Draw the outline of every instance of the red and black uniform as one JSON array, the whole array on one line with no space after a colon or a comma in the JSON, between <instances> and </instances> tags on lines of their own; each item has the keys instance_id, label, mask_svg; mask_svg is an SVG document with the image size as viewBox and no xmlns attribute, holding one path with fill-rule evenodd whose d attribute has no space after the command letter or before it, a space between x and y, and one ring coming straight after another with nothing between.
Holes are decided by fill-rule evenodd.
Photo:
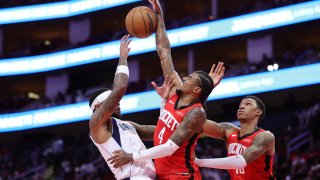
<instances>
[{"instance_id":1,"label":"red and black uniform","mask_svg":"<svg viewBox=\"0 0 320 180\"><path fill-rule=\"evenodd\" d=\"M173 155L161 158L155 159L155 165L157 174L159 179L201 179L201 176L198 167L194 162L194 152L197 141L199 137L199 134L195 134L194 136L189 139L189 141L184 142L176 152ZM192 109L196 107L202 107L201 103L195 103L188 106L180 107L178 110L176 107L178 103L179 99L179 95L175 95L169 98L165 106L161 112L155 129L154 136L154 146L166 143L176 129L183 120L186 114Z\"/></svg>"},{"instance_id":2,"label":"red and black uniform","mask_svg":"<svg viewBox=\"0 0 320 180\"><path fill-rule=\"evenodd\" d=\"M255 160L252 162L248 163L246 167L242 169L235 169L229 170L229 174L230 174L232 180L266 180L275 179L273 176L273 162L274 156L263 154L263 155L259 157ZM232 156L242 154L243 151L247 148L252 145L255 137L259 134L265 131L265 130L259 128L253 132L242 137L240 137L240 131L238 130L234 132L229 136L227 140L228 150L228 156Z\"/></svg>"}]
</instances>

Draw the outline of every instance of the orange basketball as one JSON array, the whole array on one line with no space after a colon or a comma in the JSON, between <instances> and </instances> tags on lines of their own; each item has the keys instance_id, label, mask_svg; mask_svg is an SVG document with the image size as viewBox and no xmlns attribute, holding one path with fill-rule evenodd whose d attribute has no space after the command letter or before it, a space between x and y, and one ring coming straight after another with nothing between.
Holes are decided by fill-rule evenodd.
<instances>
[{"instance_id":1,"label":"orange basketball","mask_svg":"<svg viewBox=\"0 0 320 180\"><path fill-rule=\"evenodd\" d=\"M145 6L138 6L140 7L136 7L129 11L129 12L126 17L125 21L125 25L128 32L133 36L139 38L145 38L151 35L156 29L156 17L152 10L149 8Z\"/></svg>"}]
</instances>

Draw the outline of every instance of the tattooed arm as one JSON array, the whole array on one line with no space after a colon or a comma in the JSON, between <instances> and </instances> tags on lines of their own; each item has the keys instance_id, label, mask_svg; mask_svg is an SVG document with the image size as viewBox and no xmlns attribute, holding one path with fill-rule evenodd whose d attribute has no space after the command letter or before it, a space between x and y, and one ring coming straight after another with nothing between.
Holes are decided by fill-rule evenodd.
<instances>
[{"instance_id":1,"label":"tattooed arm","mask_svg":"<svg viewBox=\"0 0 320 180\"><path fill-rule=\"evenodd\" d=\"M181 85L182 83L181 79L176 71L175 71L172 59L171 52L170 42L167 35L166 30L166 29L163 17L163 13L160 5L159 0L149 0L150 4L151 3L156 14L157 20L156 41L156 46L158 55L159 55L162 68L164 77L165 76L174 76L175 85ZM172 88L169 97L175 92L175 88Z\"/></svg>"},{"instance_id":2,"label":"tattooed arm","mask_svg":"<svg viewBox=\"0 0 320 180\"><path fill-rule=\"evenodd\" d=\"M172 155L183 143L187 141L195 135L201 132L203 125L206 121L206 117L205 113L203 109L198 107L192 109L185 117L178 127L167 142L163 144L153 147L149 149L138 152L134 152L133 154L124 152L123 150L117 150L113 153L114 155L107 160L116 168L120 167L130 162L135 161L150 159L154 159Z\"/></svg>"},{"instance_id":3,"label":"tattooed arm","mask_svg":"<svg viewBox=\"0 0 320 180\"><path fill-rule=\"evenodd\" d=\"M110 120L111 115L114 113L115 109L119 103L124 94L125 94L128 82L128 75L124 73L116 73L114 80L113 88L111 93L107 99L101 103L100 107L95 110L90 119L89 124L90 130L90 134L95 142L100 144L105 142L111 137L111 133L106 126L106 121ZM128 54L130 50L128 47L131 41L128 34L121 39L120 50L120 56L118 65L122 65L127 66L127 60Z\"/></svg>"},{"instance_id":4,"label":"tattooed arm","mask_svg":"<svg viewBox=\"0 0 320 180\"><path fill-rule=\"evenodd\" d=\"M274 136L271 132L267 131L264 132L256 136L252 145L246 149L244 151L241 155L230 156L225 158L203 159L196 159L195 163L199 166L201 167L205 167L223 169L240 169L246 167L248 163L250 163L258 158L264 154L270 155L274 155L275 147L275 140Z\"/></svg>"},{"instance_id":5,"label":"tattooed arm","mask_svg":"<svg viewBox=\"0 0 320 180\"><path fill-rule=\"evenodd\" d=\"M240 128L230 123L225 122L219 123L213 122L215 121L209 120L207 119L205 123L204 122L203 130L206 135L212 137L212 138L216 138L220 139L227 140L227 137L234 131L239 129Z\"/></svg>"},{"instance_id":6,"label":"tattooed arm","mask_svg":"<svg viewBox=\"0 0 320 180\"><path fill-rule=\"evenodd\" d=\"M180 147L183 143L187 141L197 133L201 133L202 131L203 126L206 121L206 116L205 111L201 108L193 108L184 118L183 120L175 131L170 138L172 141Z\"/></svg>"},{"instance_id":7,"label":"tattooed arm","mask_svg":"<svg viewBox=\"0 0 320 180\"><path fill-rule=\"evenodd\" d=\"M245 150L244 151L242 154L243 158L245 159L247 163L249 163L255 160L259 157L264 154L273 155L275 150L275 139L274 135L270 132L269 131L265 131L255 137L254 140L253 144Z\"/></svg>"},{"instance_id":8,"label":"tattooed arm","mask_svg":"<svg viewBox=\"0 0 320 180\"><path fill-rule=\"evenodd\" d=\"M139 136L142 140L152 141L153 140L153 136L155 128L155 126L153 125L140 125L136 123L130 121L126 121L131 124L135 127L135 128Z\"/></svg>"}]
</instances>

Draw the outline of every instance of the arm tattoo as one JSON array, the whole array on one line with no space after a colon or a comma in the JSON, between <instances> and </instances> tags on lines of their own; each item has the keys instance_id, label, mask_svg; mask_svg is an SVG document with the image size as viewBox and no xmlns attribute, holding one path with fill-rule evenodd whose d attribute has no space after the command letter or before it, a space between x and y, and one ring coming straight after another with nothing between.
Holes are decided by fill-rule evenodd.
<instances>
[{"instance_id":1,"label":"arm tattoo","mask_svg":"<svg viewBox=\"0 0 320 180\"><path fill-rule=\"evenodd\" d=\"M274 135L270 132L266 131L256 136L252 145L245 150L242 154L242 155L248 164L249 163L253 161L265 153L272 148L274 148L275 140Z\"/></svg>"},{"instance_id":2,"label":"arm tattoo","mask_svg":"<svg viewBox=\"0 0 320 180\"><path fill-rule=\"evenodd\" d=\"M98 108L93 114L89 122L90 129L94 130L96 128L102 127L106 120L109 120L114 111L124 94L125 94L128 82L128 75L127 75L123 73L119 73L115 75L114 80L113 88L111 93L107 99L100 105L103 107ZM127 65L127 60L125 57L121 56L119 59L119 61L118 65Z\"/></svg>"},{"instance_id":3,"label":"arm tattoo","mask_svg":"<svg viewBox=\"0 0 320 180\"><path fill-rule=\"evenodd\" d=\"M128 66L127 63L127 58L123 56L121 56L119 57L119 61L118 65L123 65Z\"/></svg>"},{"instance_id":4,"label":"arm tattoo","mask_svg":"<svg viewBox=\"0 0 320 180\"><path fill-rule=\"evenodd\" d=\"M206 119L206 115L203 109L201 108L193 108L184 118L183 120L175 131L170 138L173 142L174 142L179 146L180 146L185 142L188 140L197 133L200 133L202 130L203 124L205 123Z\"/></svg>"},{"instance_id":5,"label":"arm tattoo","mask_svg":"<svg viewBox=\"0 0 320 180\"><path fill-rule=\"evenodd\" d=\"M161 64L163 71L164 76L169 75L167 74L172 75L174 68L171 55L171 51L170 42L167 35L165 25L162 14L158 14L157 16L157 20L158 26L157 24L156 39L156 45L158 54L160 58Z\"/></svg>"},{"instance_id":6,"label":"arm tattoo","mask_svg":"<svg viewBox=\"0 0 320 180\"><path fill-rule=\"evenodd\" d=\"M130 121L126 121L131 124L135 127L135 128L139 136L142 140L153 140L153 136L155 128L155 126L153 125L140 125L136 123Z\"/></svg>"},{"instance_id":7,"label":"arm tattoo","mask_svg":"<svg viewBox=\"0 0 320 180\"><path fill-rule=\"evenodd\" d=\"M233 124L224 122L222 123L218 123L226 130L233 129L237 129Z\"/></svg>"},{"instance_id":8,"label":"arm tattoo","mask_svg":"<svg viewBox=\"0 0 320 180\"><path fill-rule=\"evenodd\" d=\"M227 140L227 138L230 132L232 132L237 129L239 128L233 125L234 124L224 122L222 123L217 123L214 121L210 120L206 120L206 122L204 126L203 127L204 133L209 136L215 138L221 139L223 140Z\"/></svg>"}]
</instances>

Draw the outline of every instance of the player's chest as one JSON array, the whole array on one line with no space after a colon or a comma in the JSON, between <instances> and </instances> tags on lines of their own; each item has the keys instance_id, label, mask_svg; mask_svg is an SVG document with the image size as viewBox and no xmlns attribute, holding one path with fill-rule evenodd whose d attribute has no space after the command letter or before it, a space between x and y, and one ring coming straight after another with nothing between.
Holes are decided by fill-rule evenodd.
<instances>
[{"instance_id":1,"label":"player's chest","mask_svg":"<svg viewBox=\"0 0 320 180\"><path fill-rule=\"evenodd\" d=\"M159 118L158 123L159 126L167 128L169 131L174 132L175 130L179 125L182 121L184 117L185 114L182 112L177 110L173 110L163 109L160 114Z\"/></svg>"}]
</instances>

